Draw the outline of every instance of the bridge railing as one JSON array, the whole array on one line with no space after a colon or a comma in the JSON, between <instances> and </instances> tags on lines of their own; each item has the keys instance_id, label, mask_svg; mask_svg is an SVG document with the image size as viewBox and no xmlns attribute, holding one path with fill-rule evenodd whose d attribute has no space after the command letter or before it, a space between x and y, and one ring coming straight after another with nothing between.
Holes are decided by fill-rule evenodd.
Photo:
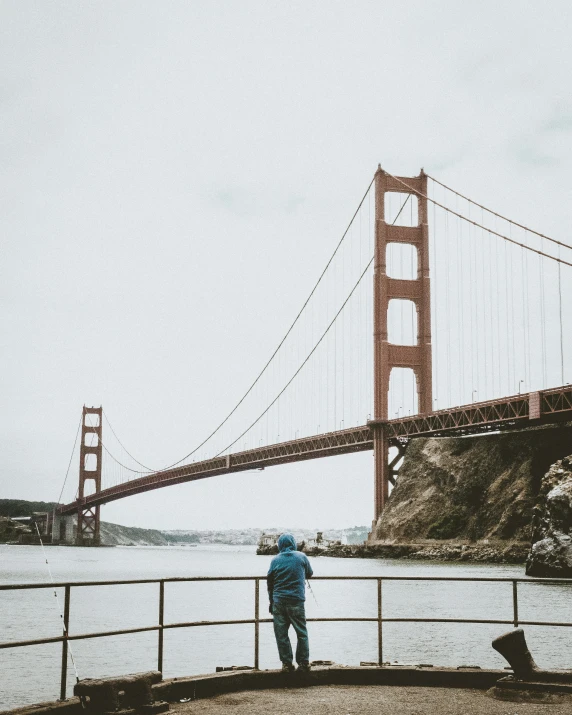
<instances>
[{"instance_id":1,"label":"bridge railing","mask_svg":"<svg viewBox=\"0 0 572 715\"><path fill-rule=\"evenodd\" d=\"M60 700L66 700L66 691L69 642L89 639L154 631L158 632L157 651L157 669L163 672L164 630L227 625L254 625L253 642L254 668L259 669L260 623L272 623L272 618L260 617L260 593L261 583L266 581L265 577L249 576L216 577L194 577L155 579L16 584L0 584L0 591L18 591L38 589L64 589L63 631L61 636L19 641L0 642L0 650L55 643L62 643L60 686ZM538 585L566 585L572 587L572 579L539 579L495 577L385 576L315 576L312 581L372 581L377 583L377 615L373 617L319 617L307 618L307 622L371 622L377 625L378 666L383 666L383 623L439 623L508 625L516 628L520 626L572 627L572 622L523 620L519 619L518 584L522 583ZM383 616L383 583L396 581L437 582L471 582L506 583L512 585L512 619L393 617ZM158 584L158 621L156 625L70 635L70 605L72 588L139 584ZM165 623L165 586L169 583L198 582L226 582L231 581L249 581L253 583L253 617L249 619L181 622Z\"/></svg>"}]
</instances>

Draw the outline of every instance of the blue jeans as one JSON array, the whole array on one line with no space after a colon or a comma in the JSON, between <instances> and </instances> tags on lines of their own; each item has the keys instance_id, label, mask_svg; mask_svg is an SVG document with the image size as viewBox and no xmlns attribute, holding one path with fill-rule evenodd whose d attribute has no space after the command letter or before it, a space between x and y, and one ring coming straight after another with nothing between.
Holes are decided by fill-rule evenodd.
<instances>
[{"instance_id":1,"label":"blue jeans","mask_svg":"<svg viewBox=\"0 0 572 715\"><path fill-rule=\"evenodd\" d=\"M309 645L304 602L289 603L285 602L273 603L273 622L275 635L280 659L283 663L287 663L291 664L293 661L293 654L288 632L290 625L292 625L297 635L296 660L298 664L309 662Z\"/></svg>"}]
</instances>

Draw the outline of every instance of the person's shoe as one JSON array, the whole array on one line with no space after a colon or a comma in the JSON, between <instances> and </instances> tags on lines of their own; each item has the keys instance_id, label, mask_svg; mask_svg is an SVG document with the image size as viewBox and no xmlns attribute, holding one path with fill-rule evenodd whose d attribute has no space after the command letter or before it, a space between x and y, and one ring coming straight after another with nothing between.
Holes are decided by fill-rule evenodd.
<instances>
[{"instance_id":1,"label":"person's shoe","mask_svg":"<svg viewBox=\"0 0 572 715\"><path fill-rule=\"evenodd\" d=\"M298 670L301 672L310 672L311 668L311 665L307 662L303 662L298 665Z\"/></svg>"},{"instance_id":2,"label":"person's shoe","mask_svg":"<svg viewBox=\"0 0 572 715\"><path fill-rule=\"evenodd\" d=\"M294 663L288 663L284 662L283 664L282 662L282 672L287 673L291 673L295 671L296 670L294 665L292 664Z\"/></svg>"}]
</instances>

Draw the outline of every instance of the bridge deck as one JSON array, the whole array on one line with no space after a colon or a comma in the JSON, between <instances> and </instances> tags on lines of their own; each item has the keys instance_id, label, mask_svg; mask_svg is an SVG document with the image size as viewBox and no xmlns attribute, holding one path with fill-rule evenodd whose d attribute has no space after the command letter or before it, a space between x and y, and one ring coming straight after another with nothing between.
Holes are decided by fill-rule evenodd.
<instances>
[{"instance_id":1,"label":"bridge deck","mask_svg":"<svg viewBox=\"0 0 572 715\"><path fill-rule=\"evenodd\" d=\"M416 415L383 422L369 421L367 425L285 442L201 461L158 472L110 488L58 508L60 515L76 512L79 507L96 506L129 496L167 486L211 477L223 474L263 468L275 465L373 449L373 431L377 426L386 429L390 444L423 436L450 436L471 434L572 420L572 386L566 386L438 411L425 415Z\"/></svg>"}]
</instances>

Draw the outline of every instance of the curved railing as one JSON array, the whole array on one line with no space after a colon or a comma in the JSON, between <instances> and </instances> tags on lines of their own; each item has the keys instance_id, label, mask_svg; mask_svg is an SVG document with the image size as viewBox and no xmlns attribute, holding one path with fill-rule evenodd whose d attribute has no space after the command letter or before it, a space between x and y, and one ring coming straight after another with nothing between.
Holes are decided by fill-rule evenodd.
<instances>
[{"instance_id":1,"label":"curved railing","mask_svg":"<svg viewBox=\"0 0 572 715\"><path fill-rule=\"evenodd\" d=\"M194 577L154 579L13 584L0 584L0 591L64 588L63 631L61 636L19 641L0 642L0 649L17 648L36 645L62 643L60 691L60 697L63 701L66 697L68 642L104 637L154 631L158 631L157 654L157 670L163 671L164 630L229 625L254 625L254 668L259 669L260 624L273 622L271 618L260 618L260 584L266 578L254 576L223 576L217 577ZM308 618L307 622L371 622L377 624L378 664L383 664L383 624L390 622L491 624L515 626L528 626L572 627L572 622L520 620L518 606L518 583L542 585L567 585L572 587L572 579L537 579L498 577L385 576L316 576L311 581L375 581L377 585L377 617L326 617ZM429 618L409 617L383 617L383 583L396 581L451 582L487 582L512 584L512 619ZM81 634L70 634L70 601L72 588L103 586L147 584L158 584L158 621L156 625ZM164 623L165 601L165 584L170 583L193 582L224 582L229 581L251 581L254 585L254 610L252 619L177 622Z\"/></svg>"}]
</instances>

